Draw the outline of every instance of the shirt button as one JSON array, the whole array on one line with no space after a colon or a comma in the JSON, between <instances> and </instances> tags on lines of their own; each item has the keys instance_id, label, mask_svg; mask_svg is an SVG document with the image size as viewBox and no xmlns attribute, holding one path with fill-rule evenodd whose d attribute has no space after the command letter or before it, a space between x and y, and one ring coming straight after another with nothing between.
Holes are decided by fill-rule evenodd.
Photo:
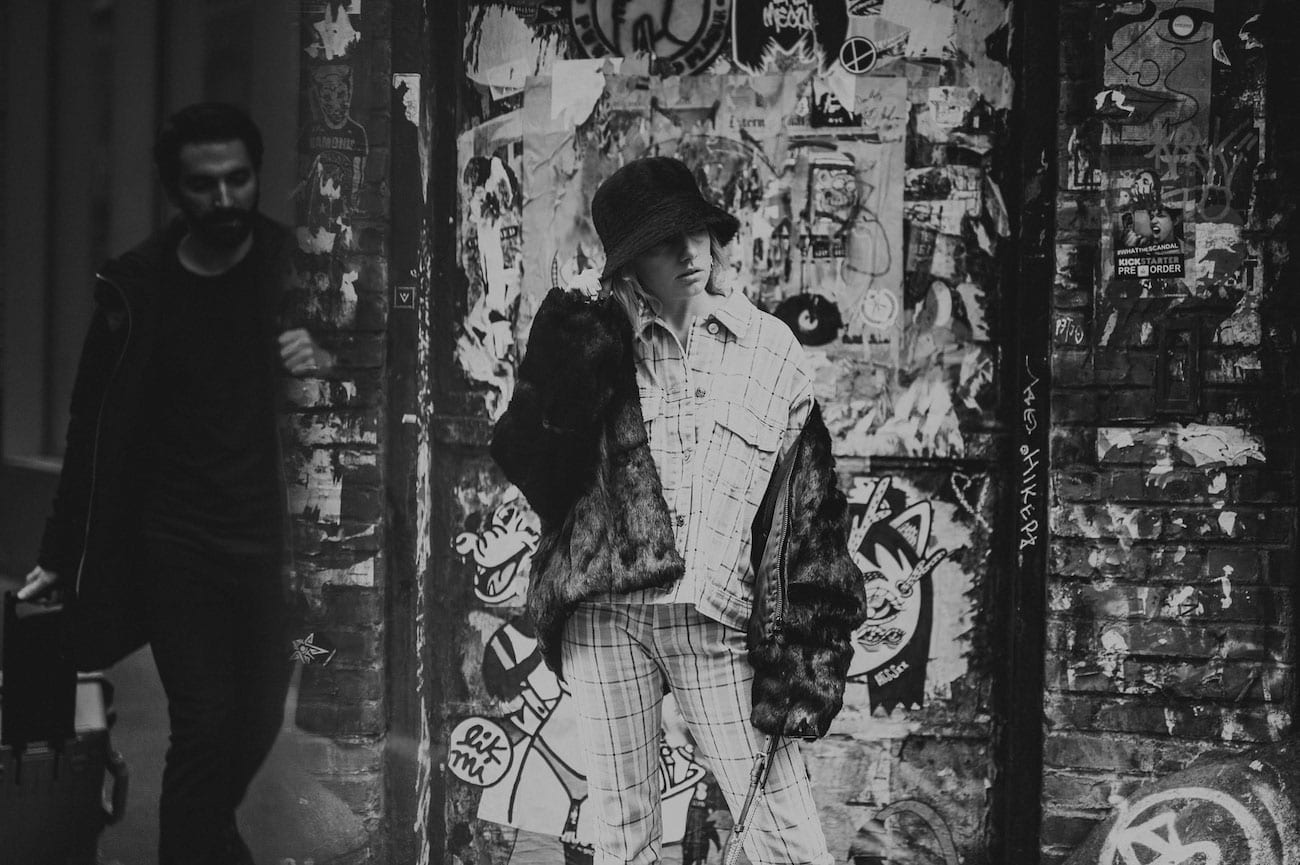
<instances>
[{"instance_id":1,"label":"shirt button","mask_svg":"<svg viewBox=\"0 0 1300 865\"><path fill-rule=\"evenodd\" d=\"M695 398L704 398L706 395L706 391L702 388L697 388L695 391Z\"/></svg>"},{"instance_id":2,"label":"shirt button","mask_svg":"<svg viewBox=\"0 0 1300 865\"><path fill-rule=\"evenodd\" d=\"M714 321L710 321L707 326L707 331L712 335L716 335L719 331L719 326L718 322Z\"/></svg>"},{"instance_id":3,"label":"shirt button","mask_svg":"<svg viewBox=\"0 0 1300 865\"><path fill-rule=\"evenodd\" d=\"M684 515L676 515L676 524L679 528L685 526L686 519Z\"/></svg>"}]
</instances>

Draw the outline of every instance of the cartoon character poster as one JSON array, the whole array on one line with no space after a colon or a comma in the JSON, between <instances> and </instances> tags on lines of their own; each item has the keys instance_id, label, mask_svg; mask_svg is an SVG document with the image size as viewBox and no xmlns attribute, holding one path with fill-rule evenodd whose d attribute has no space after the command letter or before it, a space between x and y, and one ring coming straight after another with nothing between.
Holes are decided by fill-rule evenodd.
<instances>
[{"instance_id":1,"label":"cartoon character poster","mask_svg":"<svg viewBox=\"0 0 1300 865\"><path fill-rule=\"evenodd\" d=\"M484 688L507 708L504 717L467 717L452 730L447 761L449 771L462 781L482 789L477 812L478 818L560 840L567 859L589 857L594 839L593 816L586 805L585 746L580 736L574 704L563 682L544 664L527 616L504 622L487 636L481 671ZM660 753L663 841L668 845L691 841L695 850L708 826L700 824L699 803L719 801L720 793L704 767L695 758L695 751L671 695L664 698ZM532 861L529 856L518 856L516 862Z\"/></svg>"},{"instance_id":2,"label":"cartoon character poster","mask_svg":"<svg viewBox=\"0 0 1300 865\"><path fill-rule=\"evenodd\" d=\"M911 478L857 476L849 492L850 552L863 575L868 613L853 635L854 652L848 679L866 684L870 711L920 708L966 670L960 645L972 612L968 593L975 579L967 568L976 527L986 518L988 479L957 472L937 472Z\"/></svg>"},{"instance_id":3,"label":"cartoon character poster","mask_svg":"<svg viewBox=\"0 0 1300 865\"><path fill-rule=\"evenodd\" d=\"M466 561L474 566L474 594L482 603L495 606L517 603L526 595L532 556L536 551L540 537L537 517L527 505L517 487L510 486L501 496L501 503L490 510L473 512L465 519L464 528L453 540L453 549Z\"/></svg>"}]
</instances>

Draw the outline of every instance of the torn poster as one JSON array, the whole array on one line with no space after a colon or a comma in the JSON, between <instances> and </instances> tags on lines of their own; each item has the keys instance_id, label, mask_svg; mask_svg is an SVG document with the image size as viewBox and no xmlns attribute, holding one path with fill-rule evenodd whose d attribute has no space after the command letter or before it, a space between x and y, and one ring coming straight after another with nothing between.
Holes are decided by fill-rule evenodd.
<instances>
[{"instance_id":1,"label":"torn poster","mask_svg":"<svg viewBox=\"0 0 1300 865\"><path fill-rule=\"evenodd\" d=\"M501 100L522 92L528 76L547 72L554 61L565 55L566 43L563 32L555 28L538 29L527 22L519 9L507 4L481 4L472 6L466 28L463 49L466 77L488 93L493 100Z\"/></svg>"},{"instance_id":2,"label":"torn poster","mask_svg":"<svg viewBox=\"0 0 1300 865\"><path fill-rule=\"evenodd\" d=\"M467 298L468 311L456 340L456 358L467 377L495 389L487 405L490 417L495 420L503 412L513 392L518 355L514 342L523 259L521 230L522 208L520 173L522 150L520 117L516 112L483 124L462 134L458 141L458 169L461 217L458 221L460 264L468 279Z\"/></svg>"},{"instance_id":3,"label":"torn poster","mask_svg":"<svg viewBox=\"0 0 1300 865\"><path fill-rule=\"evenodd\" d=\"M1105 45L1103 90L1096 95L1095 112L1105 123L1103 143L1114 144L1153 142L1158 132L1185 145L1203 143L1208 140L1214 33L1214 0L1149 0L1143 3L1126 3L1107 7L1100 35Z\"/></svg>"}]
</instances>

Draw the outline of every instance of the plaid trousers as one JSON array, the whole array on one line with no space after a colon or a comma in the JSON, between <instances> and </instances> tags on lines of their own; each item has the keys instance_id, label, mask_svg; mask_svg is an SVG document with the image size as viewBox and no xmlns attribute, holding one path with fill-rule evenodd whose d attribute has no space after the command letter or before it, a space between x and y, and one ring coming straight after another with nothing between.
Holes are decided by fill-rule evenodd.
<instances>
[{"instance_id":1,"label":"plaid trousers","mask_svg":"<svg viewBox=\"0 0 1300 865\"><path fill-rule=\"evenodd\" d=\"M749 786L749 777L755 755L763 750L765 737L750 724L752 674L742 632L709 619L688 604L639 604L592 602L581 605L566 624L561 662L577 709L580 733L587 745L588 807L594 808L596 832L595 865L648 865L659 861L661 844L659 737L664 684L670 686L704 763L714 772L734 817L738 817ZM756 804L744 851L754 865L833 865L820 825L807 771L796 741L787 739L776 752L764 796Z\"/></svg>"}]
</instances>

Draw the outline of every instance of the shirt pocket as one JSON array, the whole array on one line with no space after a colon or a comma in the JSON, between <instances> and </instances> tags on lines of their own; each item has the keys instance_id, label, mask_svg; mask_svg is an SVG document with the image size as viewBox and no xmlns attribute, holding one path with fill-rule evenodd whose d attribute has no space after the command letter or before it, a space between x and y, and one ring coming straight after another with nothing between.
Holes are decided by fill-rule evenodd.
<instances>
[{"instance_id":1,"label":"shirt pocket","mask_svg":"<svg viewBox=\"0 0 1300 865\"><path fill-rule=\"evenodd\" d=\"M754 515L774 466L785 427L785 419L775 420L764 416L742 402L727 400L718 406L715 435L716 449L712 449L710 466L717 466L711 473L711 500L708 519L725 547L737 554L748 551L749 534Z\"/></svg>"}]
</instances>

